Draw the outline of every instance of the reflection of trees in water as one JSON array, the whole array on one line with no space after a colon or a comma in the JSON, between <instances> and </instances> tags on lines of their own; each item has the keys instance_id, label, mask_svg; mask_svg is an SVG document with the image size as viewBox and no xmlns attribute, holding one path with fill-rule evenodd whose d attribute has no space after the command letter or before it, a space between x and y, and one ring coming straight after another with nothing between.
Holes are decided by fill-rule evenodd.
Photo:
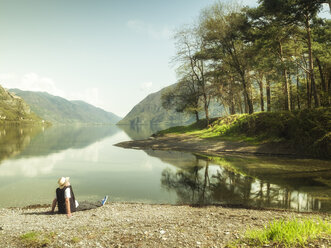
<instances>
[{"instance_id":1,"label":"reflection of trees in water","mask_svg":"<svg viewBox=\"0 0 331 248\"><path fill-rule=\"evenodd\" d=\"M149 137L153 134L161 130L171 127L171 126L167 125L169 126L163 125L164 126L150 125L118 125L118 127L124 131L132 140L136 140L145 139Z\"/></svg>"},{"instance_id":2,"label":"reflection of trees in water","mask_svg":"<svg viewBox=\"0 0 331 248\"><path fill-rule=\"evenodd\" d=\"M187 203L200 204L211 203L209 200L209 194L211 191L206 189L210 187L210 182L208 174L208 161L205 167L198 166L199 162L197 160L197 164L189 169L185 170L180 170L175 173L169 169L165 169L162 173L161 180L161 184L168 190L175 190L177 194L179 199L179 203ZM204 168L204 174L198 173Z\"/></svg>"},{"instance_id":3,"label":"reflection of trees in water","mask_svg":"<svg viewBox=\"0 0 331 248\"><path fill-rule=\"evenodd\" d=\"M212 166L205 160L205 166L201 166L201 161L197 158L196 162L192 164L191 169L182 169L175 171L166 168L162 173L161 182L164 188L170 191L175 191L178 197L178 203L195 204L223 204L278 208L292 209L300 211L310 211L314 210L327 211L331 209L330 202L322 202L318 199L307 193L297 191L287 186L283 186L277 185L250 177L242 175L226 169L220 166Z\"/></svg>"},{"instance_id":4,"label":"reflection of trees in water","mask_svg":"<svg viewBox=\"0 0 331 248\"><path fill-rule=\"evenodd\" d=\"M8 126L4 127L0 127L0 161L14 156L20 153L30 144L32 137L33 137L37 134L43 130L43 127L38 127L30 126L32 127L18 126Z\"/></svg>"}]
</instances>

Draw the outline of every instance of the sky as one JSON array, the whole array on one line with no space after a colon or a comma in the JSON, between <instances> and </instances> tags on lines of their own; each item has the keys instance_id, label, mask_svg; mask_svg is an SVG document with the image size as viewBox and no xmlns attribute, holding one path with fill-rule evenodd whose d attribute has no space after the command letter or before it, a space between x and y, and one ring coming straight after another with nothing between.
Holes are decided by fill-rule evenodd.
<instances>
[{"instance_id":1,"label":"sky","mask_svg":"<svg viewBox=\"0 0 331 248\"><path fill-rule=\"evenodd\" d=\"M123 117L138 103L148 95L176 82L175 67L170 63L175 54L173 32L184 25L192 23L197 19L201 10L213 4L215 0L72 0L0 0L0 85L6 88L16 88L33 91L45 91L51 94L63 97L69 100L82 100ZM242 0L243 5L257 6L256 0Z\"/></svg>"}]
</instances>

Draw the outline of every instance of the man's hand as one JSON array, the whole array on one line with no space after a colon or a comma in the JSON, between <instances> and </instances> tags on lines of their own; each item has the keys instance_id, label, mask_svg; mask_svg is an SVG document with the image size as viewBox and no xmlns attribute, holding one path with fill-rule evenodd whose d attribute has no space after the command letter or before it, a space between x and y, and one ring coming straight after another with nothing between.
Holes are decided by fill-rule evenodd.
<instances>
[{"instance_id":1,"label":"man's hand","mask_svg":"<svg viewBox=\"0 0 331 248\"><path fill-rule=\"evenodd\" d=\"M55 208L57 203L57 199L55 198L52 203L52 206L51 213L54 213Z\"/></svg>"}]
</instances>

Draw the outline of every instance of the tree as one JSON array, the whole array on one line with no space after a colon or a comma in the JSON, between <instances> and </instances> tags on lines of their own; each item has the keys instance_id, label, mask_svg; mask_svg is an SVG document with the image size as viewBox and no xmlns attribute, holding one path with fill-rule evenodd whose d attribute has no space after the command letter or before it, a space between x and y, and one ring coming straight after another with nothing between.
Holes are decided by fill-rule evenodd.
<instances>
[{"instance_id":1,"label":"tree","mask_svg":"<svg viewBox=\"0 0 331 248\"><path fill-rule=\"evenodd\" d=\"M205 52L209 57L211 59L221 64L225 64L233 70L236 74L236 80L240 81L242 85L245 101L248 107L248 111L250 114L254 112L252 100L250 93L251 89L251 84L249 78L249 64L247 58L248 57L247 48L250 44L244 41L246 40L245 33L249 27L246 17L242 12L238 12L235 8L225 11L226 6L218 2L210 8L204 11L201 20L201 26L204 31L203 36L206 44L205 47L206 51Z\"/></svg>"},{"instance_id":2,"label":"tree","mask_svg":"<svg viewBox=\"0 0 331 248\"><path fill-rule=\"evenodd\" d=\"M331 102L330 96L331 76L331 49L330 51L331 43L331 20L315 19L313 24L312 31L312 35L314 43L313 50L313 54L314 54L320 77L321 90L321 106L330 106Z\"/></svg>"},{"instance_id":3,"label":"tree","mask_svg":"<svg viewBox=\"0 0 331 248\"><path fill-rule=\"evenodd\" d=\"M190 114L194 113L197 123L199 120L199 111L202 109L199 105L200 94L198 90L198 86L195 84L194 80L191 80L188 76L183 78L182 78L174 88L169 90L164 93L161 97L162 106L166 109L174 109L178 112L185 112Z\"/></svg>"},{"instance_id":4,"label":"tree","mask_svg":"<svg viewBox=\"0 0 331 248\"><path fill-rule=\"evenodd\" d=\"M293 25L304 26L306 31L306 35L309 60L309 74L313 92L314 97L315 107L318 107L320 104L315 81L314 67L312 49L312 42L311 25L313 18L315 18L317 14L322 7L323 2L316 0L260 0L260 2L265 9L267 11L272 14L278 19L280 19L288 25Z\"/></svg>"},{"instance_id":5,"label":"tree","mask_svg":"<svg viewBox=\"0 0 331 248\"><path fill-rule=\"evenodd\" d=\"M204 42L197 27L184 27L176 33L175 37L176 43L177 53L174 61L179 62L180 64L177 70L181 73L179 73L180 76L184 74L184 77L180 77L179 81L191 82L191 86L195 85L194 90L194 94L193 98L199 96L202 102L204 111L206 117L207 125L209 125L209 105L211 97L210 92L210 85L206 76L206 68L205 61L200 52L204 49ZM179 85L185 85L184 83Z\"/></svg>"}]
</instances>

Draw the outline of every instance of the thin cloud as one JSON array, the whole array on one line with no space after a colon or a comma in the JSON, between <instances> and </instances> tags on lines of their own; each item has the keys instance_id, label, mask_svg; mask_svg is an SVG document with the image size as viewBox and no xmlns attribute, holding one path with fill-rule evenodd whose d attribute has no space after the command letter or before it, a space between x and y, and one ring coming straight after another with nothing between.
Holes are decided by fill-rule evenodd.
<instances>
[{"instance_id":1,"label":"thin cloud","mask_svg":"<svg viewBox=\"0 0 331 248\"><path fill-rule=\"evenodd\" d=\"M142 34L148 35L150 37L157 40L164 39L170 39L172 34L172 32L170 28L166 26L161 27L163 28L158 28L150 24L144 22L140 20L129 20L127 23L128 28L132 30L137 33Z\"/></svg>"},{"instance_id":2,"label":"thin cloud","mask_svg":"<svg viewBox=\"0 0 331 248\"><path fill-rule=\"evenodd\" d=\"M151 82L144 82L146 83L142 83L140 86L140 90L145 91L150 91L152 89L153 85L153 83Z\"/></svg>"},{"instance_id":3,"label":"thin cloud","mask_svg":"<svg viewBox=\"0 0 331 248\"><path fill-rule=\"evenodd\" d=\"M0 74L0 83L3 87L8 88L17 88L22 90L31 91L36 91L47 92L50 94L58 96L63 96L65 95L63 91L57 88L55 82L50 78L41 76L36 73L32 72L28 73L23 75L24 76L20 76L13 74Z\"/></svg>"},{"instance_id":4,"label":"thin cloud","mask_svg":"<svg viewBox=\"0 0 331 248\"><path fill-rule=\"evenodd\" d=\"M71 94L68 98L74 100L82 100L91 104L95 106L99 106L103 104L101 103L100 99L100 95L99 90L98 88L87 88L80 92L76 92Z\"/></svg>"},{"instance_id":5,"label":"thin cloud","mask_svg":"<svg viewBox=\"0 0 331 248\"><path fill-rule=\"evenodd\" d=\"M102 106L103 104L100 99L100 92L98 88L88 88L73 92L65 92L56 86L56 82L52 79L48 77L41 76L34 72L30 72L25 74L21 76L13 74L0 74L0 85L8 89L13 88L17 88L21 90L28 91L35 91L46 92L52 95L59 96L69 100L81 100L89 103L95 106Z\"/></svg>"}]
</instances>

